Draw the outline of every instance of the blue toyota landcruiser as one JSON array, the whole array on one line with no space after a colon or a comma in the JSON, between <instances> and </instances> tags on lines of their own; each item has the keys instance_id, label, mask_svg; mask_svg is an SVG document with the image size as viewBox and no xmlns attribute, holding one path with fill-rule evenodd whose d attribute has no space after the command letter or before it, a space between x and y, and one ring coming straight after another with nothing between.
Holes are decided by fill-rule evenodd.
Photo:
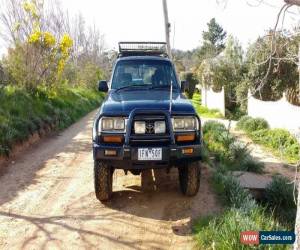
<instances>
[{"instance_id":1,"label":"blue toyota landcruiser","mask_svg":"<svg viewBox=\"0 0 300 250\"><path fill-rule=\"evenodd\" d=\"M127 170L138 176L144 170L150 169L165 168L168 172L172 166L178 168L180 188L183 194L190 196L196 195L199 189L200 181L200 167L202 143L201 122L191 103L183 94L184 82L179 83L173 64L166 54L166 43L132 42L120 42L119 47L119 54L114 67L110 82L99 81L99 91L108 92L94 121L93 133L94 180L96 197L101 201L108 201L112 195L112 177L115 169L123 169L127 174Z\"/></svg>"}]
</instances>

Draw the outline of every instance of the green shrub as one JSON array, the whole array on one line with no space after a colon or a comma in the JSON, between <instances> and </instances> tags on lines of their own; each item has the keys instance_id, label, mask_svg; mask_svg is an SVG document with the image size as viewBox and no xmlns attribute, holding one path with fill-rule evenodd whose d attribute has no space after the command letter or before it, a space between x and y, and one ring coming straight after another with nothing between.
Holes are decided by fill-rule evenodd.
<instances>
[{"instance_id":1,"label":"green shrub","mask_svg":"<svg viewBox=\"0 0 300 250\"><path fill-rule=\"evenodd\" d=\"M245 115L246 116L242 116L239 120L236 125L238 129L244 130L245 126L245 124L248 120L253 119L249 116Z\"/></svg>"},{"instance_id":2,"label":"green shrub","mask_svg":"<svg viewBox=\"0 0 300 250\"><path fill-rule=\"evenodd\" d=\"M263 163L258 162L252 158L248 149L247 146L242 145L237 141L235 137L231 135L223 124L219 122L215 121L209 121L204 124L203 128L204 142L206 147L210 153L214 155L216 161L221 163L226 166L227 170L236 170L256 172L262 172L263 168Z\"/></svg>"},{"instance_id":3,"label":"green shrub","mask_svg":"<svg viewBox=\"0 0 300 250\"><path fill-rule=\"evenodd\" d=\"M223 201L227 206L232 207L239 208L243 206L245 202L252 199L248 191L242 188L239 184L236 178L229 174L225 174L218 171L216 171L213 176L213 185L214 189L219 196L221 197Z\"/></svg>"},{"instance_id":4,"label":"green shrub","mask_svg":"<svg viewBox=\"0 0 300 250\"><path fill-rule=\"evenodd\" d=\"M250 134L249 135L253 141L260 144L264 143L264 141L268 136L269 129L261 129L263 130L254 131Z\"/></svg>"},{"instance_id":5,"label":"green shrub","mask_svg":"<svg viewBox=\"0 0 300 250\"><path fill-rule=\"evenodd\" d=\"M296 205L294 199L294 194L297 198L297 189L294 190L293 183L290 183L290 180L283 176L277 175L273 177L272 182L267 186L265 194L265 200L267 205L273 210L275 210L276 215L278 216L280 220L287 222L293 225L296 215Z\"/></svg>"},{"instance_id":6,"label":"green shrub","mask_svg":"<svg viewBox=\"0 0 300 250\"><path fill-rule=\"evenodd\" d=\"M290 208L295 208L296 204L294 203L293 192L293 183L290 183L290 180L284 176L276 175L275 177L274 175L272 182L267 186L266 191L266 198L269 204L274 207Z\"/></svg>"},{"instance_id":7,"label":"green shrub","mask_svg":"<svg viewBox=\"0 0 300 250\"><path fill-rule=\"evenodd\" d=\"M300 146L296 138L290 134L287 130L281 129L262 129L264 130L255 131L249 134L250 138L255 142L259 144L261 144L268 148L275 154L279 156L281 156L289 162L291 163L295 163L300 160Z\"/></svg>"},{"instance_id":8,"label":"green shrub","mask_svg":"<svg viewBox=\"0 0 300 250\"><path fill-rule=\"evenodd\" d=\"M273 130L269 130L267 134L267 139L266 144L272 148L276 149L277 148L287 148L293 145L298 144L296 138L295 138L287 131L283 129L271 129Z\"/></svg>"},{"instance_id":9,"label":"green shrub","mask_svg":"<svg viewBox=\"0 0 300 250\"><path fill-rule=\"evenodd\" d=\"M267 121L262 118L252 118L248 119L243 122L243 126L242 129L249 133L251 132L269 128Z\"/></svg>"},{"instance_id":10,"label":"green shrub","mask_svg":"<svg viewBox=\"0 0 300 250\"><path fill-rule=\"evenodd\" d=\"M209 132L213 132L220 133L226 131L226 129L225 125L217 121L209 121L205 122L205 123L203 127L203 133L205 134Z\"/></svg>"},{"instance_id":11,"label":"green shrub","mask_svg":"<svg viewBox=\"0 0 300 250\"><path fill-rule=\"evenodd\" d=\"M264 163L256 160L252 157L249 154L248 156L242 159L239 165L240 166L238 170L251 172L258 173L263 173L264 165Z\"/></svg>"},{"instance_id":12,"label":"green shrub","mask_svg":"<svg viewBox=\"0 0 300 250\"><path fill-rule=\"evenodd\" d=\"M205 145L209 151L211 153L215 156L217 161L223 161L229 157L228 155L230 146L234 141L234 137L228 132L223 124L213 121L209 121L204 125L203 129L204 141Z\"/></svg>"},{"instance_id":13,"label":"green shrub","mask_svg":"<svg viewBox=\"0 0 300 250\"><path fill-rule=\"evenodd\" d=\"M240 119L240 118L245 116L246 114L246 112L245 111L240 108L242 107L236 106L232 108L230 109L232 110L226 109L225 112L225 117L228 119L233 120L235 121Z\"/></svg>"},{"instance_id":14,"label":"green shrub","mask_svg":"<svg viewBox=\"0 0 300 250\"><path fill-rule=\"evenodd\" d=\"M264 119L258 118L254 119L248 116L244 116L239 120L237 124L237 128L245 131L250 138L256 143L261 144L265 146L270 149L274 153L279 156L281 156L285 159L290 163L295 163L300 160L300 146L296 138L292 135L285 129L269 129L269 125Z\"/></svg>"}]
</instances>

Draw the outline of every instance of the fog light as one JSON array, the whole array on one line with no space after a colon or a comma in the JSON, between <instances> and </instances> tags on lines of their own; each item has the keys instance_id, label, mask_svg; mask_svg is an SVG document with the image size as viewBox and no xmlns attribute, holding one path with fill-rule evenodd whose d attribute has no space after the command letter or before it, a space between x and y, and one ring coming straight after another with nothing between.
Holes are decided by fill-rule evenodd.
<instances>
[{"instance_id":1,"label":"fog light","mask_svg":"<svg viewBox=\"0 0 300 250\"><path fill-rule=\"evenodd\" d=\"M117 155L117 151L115 150L105 150L105 155L108 156L116 156Z\"/></svg>"},{"instance_id":2,"label":"fog light","mask_svg":"<svg viewBox=\"0 0 300 250\"><path fill-rule=\"evenodd\" d=\"M154 126L155 134L164 134L166 131L166 125L164 121L155 121Z\"/></svg>"},{"instance_id":3,"label":"fog light","mask_svg":"<svg viewBox=\"0 0 300 250\"><path fill-rule=\"evenodd\" d=\"M109 136L102 136L103 141L107 143L121 143L123 139L123 136L117 135L118 136L111 135Z\"/></svg>"},{"instance_id":4,"label":"fog light","mask_svg":"<svg viewBox=\"0 0 300 250\"><path fill-rule=\"evenodd\" d=\"M179 135L176 137L176 141L179 142L183 142L194 141L195 139L195 134L187 134L185 135Z\"/></svg>"},{"instance_id":5,"label":"fog light","mask_svg":"<svg viewBox=\"0 0 300 250\"><path fill-rule=\"evenodd\" d=\"M134 130L136 134L145 134L146 130L146 125L144 121L136 121L134 124Z\"/></svg>"},{"instance_id":6,"label":"fog light","mask_svg":"<svg viewBox=\"0 0 300 250\"><path fill-rule=\"evenodd\" d=\"M184 148L183 150L182 148L182 153L185 154L191 154L195 151L194 150L193 148Z\"/></svg>"}]
</instances>

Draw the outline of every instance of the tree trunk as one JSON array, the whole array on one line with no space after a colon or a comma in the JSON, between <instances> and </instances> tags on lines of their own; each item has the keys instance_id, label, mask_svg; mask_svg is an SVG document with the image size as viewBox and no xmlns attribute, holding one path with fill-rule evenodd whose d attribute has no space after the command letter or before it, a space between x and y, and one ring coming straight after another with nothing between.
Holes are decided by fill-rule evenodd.
<instances>
[{"instance_id":1,"label":"tree trunk","mask_svg":"<svg viewBox=\"0 0 300 250\"><path fill-rule=\"evenodd\" d=\"M284 0L284 2L288 4L300 6L300 0Z\"/></svg>"},{"instance_id":2,"label":"tree trunk","mask_svg":"<svg viewBox=\"0 0 300 250\"><path fill-rule=\"evenodd\" d=\"M296 240L294 244L294 250L299 250L300 248L300 179L298 182L298 191L297 208L297 213L296 217L295 228Z\"/></svg>"}]
</instances>

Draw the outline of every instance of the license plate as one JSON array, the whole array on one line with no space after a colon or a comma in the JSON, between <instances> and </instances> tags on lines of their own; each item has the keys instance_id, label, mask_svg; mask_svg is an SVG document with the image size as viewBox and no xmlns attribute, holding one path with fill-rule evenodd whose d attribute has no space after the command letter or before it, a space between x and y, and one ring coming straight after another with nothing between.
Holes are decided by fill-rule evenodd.
<instances>
[{"instance_id":1,"label":"license plate","mask_svg":"<svg viewBox=\"0 0 300 250\"><path fill-rule=\"evenodd\" d=\"M162 160L162 148L139 148L138 151L138 160L142 160L145 161L150 160Z\"/></svg>"}]
</instances>

